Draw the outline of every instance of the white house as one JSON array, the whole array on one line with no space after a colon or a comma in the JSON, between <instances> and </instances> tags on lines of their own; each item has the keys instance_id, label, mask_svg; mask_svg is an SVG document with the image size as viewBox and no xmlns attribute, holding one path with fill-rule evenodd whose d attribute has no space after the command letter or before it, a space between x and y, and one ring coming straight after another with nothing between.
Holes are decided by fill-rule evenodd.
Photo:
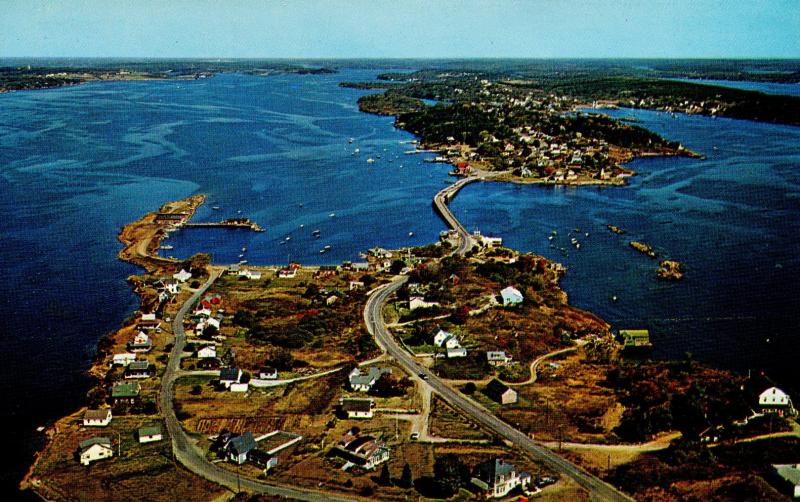
<instances>
[{"instance_id":1,"label":"white house","mask_svg":"<svg viewBox=\"0 0 800 502\"><path fill-rule=\"evenodd\" d=\"M176 280L182 283L186 282L188 280L192 277L191 273L183 269L176 273L171 276Z\"/></svg>"},{"instance_id":2,"label":"white house","mask_svg":"<svg viewBox=\"0 0 800 502\"><path fill-rule=\"evenodd\" d=\"M128 348L130 351L135 353L140 352L149 352L152 348L152 341L146 333L139 331L134 337L132 341L128 344Z\"/></svg>"},{"instance_id":3,"label":"white house","mask_svg":"<svg viewBox=\"0 0 800 502\"><path fill-rule=\"evenodd\" d=\"M773 413L780 416L789 415L793 415L796 413L790 398L784 391L776 387L772 387L767 389L759 395L759 406L764 413Z\"/></svg>"},{"instance_id":4,"label":"white house","mask_svg":"<svg viewBox=\"0 0 800 502\"><path fill-rule=\"evenodd\" d=\"M784 480L788 485L795 499L800 498L800 464L776 464L771 466L774 468L778 476Z\"/></svg>"},{"instance_id":5,"label":"white house","mask_svg":"<svg viewBox=\"0 0 800 502\"><path fill-rule=\"evenodd\" d=\"M350 386L352 390L362 392L368 392L381 376L386 373L390 374L392 370L389 368L384 368L370 367L366 373L361 372L360 368L356 367L351 372L348 377Z\"/></svg>"},{"instance_id":6,"label":"white house","mask_svg":"<svg viewBox=\"0 0 800 502\"><path fill-rule=\"evenodd\" d=\"M272 367L265 367L260 370L259 375L259 379L264 380L274 380L278 378L278 372L276 368Z\"/></svg>"},{"instance_id":7,"label":"white house","mask_svg":"<svg viewBox=\"0 0 800 502\"><path fill-rule=\"evenodd\" d=\"M531 478L529 473L517 473L514 465L499 459L492 459L477 465L473 471L472 484L484 490L487 497L499 498L505 496L512 490L518 486L526 487L530 482Z\"/></svg>"},{"instance_id":8,"label":"white house","mask_svg":"<svg viewBox=\"0 0 800 502\"><path fill-rule=\"evenodd\" d=\"M247 269L243 269L238 272L239 277L244 277L248 279L257 280L261 279L263 273Z\"/></svg>"},{"instance_id":9,"label":"white house","mask_svg":"<svg viewBox=\"0 0 800 502\"><path fill-rule=\"evenodd\" d=\"M467 357L467 350L462 347L455 347L453 348L447 348L446 352L447 358Z\"/></svg>"},{"instance_id":10,"label":"white house","mask_svg":"<svg viewBox=\"0 0 800 502\"><path fill-rule=\"evenodd\" d=\"M374 401L371 399L344 398L340 400L342 410L346 413L348 418L373 418L373 413Z\"/></svg>"},{"instance_id":11,"label":"white house","mask_svg":"<svg viewBox=\"0 0 800 502\"><path fill-rule=\"evenodd\" d=\"M83 420L83 426L94 426L103 427L108 425L112 419L112 414L111 409L103 409L99 410L87 410L84 415Z\"/></svg>"},{"instance_id":12,"label":"white house","mask_svg":"<svg viewBox=\"0 0 800 502\"><path fill-rule=\"evenodd\" d=\"M160 425L154 425L156 426L143 427L139 428L137 432L138 438L139 443L146 443L160 441L162 440L162 431Z\"/></svg>"},{"instance_id":13,"label":"white house","mask_svg":"<svg viewBox=\"0 0 800 502\"><path fill-rule=\"evenodd\" d=\"M523 300L523 296L521 292L517 289L511 286L509 286L501 291L501 296L503 301L503 305L515 305L521 303Z\"/></svg>"},{"instance_id":14,"label":"white house","mask_svg":"<svg viewBox=\"0 0 800 502\"><path fill-rule=\"evenodd\" d=\"M504 351L487 351L486 355L488 363L493 366L502 366L506 365L510 363L513 357L507 355Z\"/></svg>"},{"instance_id":15,"label":"white house","mask_svg":"<svg viewBox=\"0 0 800 502\"><path fill-rule=\"evenodd\" d=\"M350 429L344 436L334 450L336 454L352 463L361 467L367 470L373 470L378 465L389 460L389 450L383 441L368 435L361 435L357 429Z\"/></svg>"},{"instance_id":16,"label":"white house","mask_svg":"<svg viewBox=\"0 0 800 502\"><path fill-rule=\"evenodd\" d=\"M197 357L200 359L211 359L217 357L216 352L216 346L212 345L208 345L203 347L197 351Z\"/></svg>"},{"instance_id":17,"label":"white house","mask_svg":"<svg viewBox=\"0 0 800 502\"><path fill-rule=\"evenodd\" d=\"M112 364L117 365L126 366L132 362L136 360L137 355L133 353L118 353L113 356Z\"/></svg>"},{"instance_id":18,"label":"white house","mask_svg":"<svg viewBox=\"0 0 800 502\"><path fill-rule=\"evenodd\" d=\"M281 269L278 273L278 277L281 278L294 278L296 275L296 268L283 268L285 269Z\"/></svg>"},{"instance_id":19,"label":"white house","mask_svg":"<svg viewBox=\"0 0 800 502\"><path fill-rule=\"evenodd\" d=\"M111 440L106 437L98 437L85 440L79 444L80 452L80 460L81 464L87 466L92 462L107 458L113 457L113 450Z\"/></svg>"},{"instance_id":20,"label":"white house","mask_svg":"<svg viewBox=\"0 0 800 502\"><path fill-rule=\"evenodd\" d=\"M231 385L240 382L242 375L242 371L237 368L222 368L220 371L220 383L227 388L230 388Z\"/></svg>"},{"instance_id":21,"label":"white house","mask_svg":"<svg viewBox=\"0 0 800 502\"><path fill-rule=\"evenodd\" d=\"M435 346L448 349L453 348L460 348L460 343L457 337L453 334L444 330L440 329L434 336L434 340L433 341Z\"/></svg>"}]
</instances>

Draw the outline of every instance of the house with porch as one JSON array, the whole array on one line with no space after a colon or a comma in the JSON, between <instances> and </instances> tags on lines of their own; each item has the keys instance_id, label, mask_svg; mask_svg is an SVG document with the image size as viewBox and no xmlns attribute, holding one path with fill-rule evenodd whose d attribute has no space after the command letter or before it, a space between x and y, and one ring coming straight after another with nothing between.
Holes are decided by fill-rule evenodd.
<instances>
[{"instance_id":1,"label":"house with porch","mask_svg":"<svg viewBox=\"0 0 800 502\"><path fill-rule=\"evenodd\" d=\"M107 437L96 437L85 440L79 443L79 458L82 465L88 466L93 462L107 458L113 457L113 449L111 439Z\"/></svg>"}]
</instances>

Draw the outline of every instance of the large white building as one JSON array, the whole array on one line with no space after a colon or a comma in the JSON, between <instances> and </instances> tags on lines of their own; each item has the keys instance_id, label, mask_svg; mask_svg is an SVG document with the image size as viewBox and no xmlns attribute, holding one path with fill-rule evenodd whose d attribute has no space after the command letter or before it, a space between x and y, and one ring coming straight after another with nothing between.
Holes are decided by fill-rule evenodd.
<instances>
[{"instance_id":1,"label":"large white building","mask_svg":"<svg viewBox=\"0 0 800 502\"><path fill-rule=\"evenodd\" d=\"M796 412L794 408L790 397L783 391L775 386L767 389L759 395L759 406L764 413L773 413L781 416L794 415Z\"/></svg>"},{"instance_id":2,"label":"large white building","mask_svg":"<svg viewBox=\"0 0 800 502\"><path fill-rule=\"evenodd\" d=\"M111 440L106 437L98 437L94 438L88 439L80 443L80 463L87 466L91 463L103 459L113 457L113 450Z\"/></svg>"}]
</instances>

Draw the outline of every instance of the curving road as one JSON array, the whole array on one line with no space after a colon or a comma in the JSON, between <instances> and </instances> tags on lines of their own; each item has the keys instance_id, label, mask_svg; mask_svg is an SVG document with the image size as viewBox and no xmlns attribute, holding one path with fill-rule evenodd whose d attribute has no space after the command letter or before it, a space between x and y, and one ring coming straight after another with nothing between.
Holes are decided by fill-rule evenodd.
<instances>
[{"instance_id":1,"label":"curving road","mask_svg":"<svg viewBox=\"0 0 800 502\"><path fill-rule=\"evenodd\" d=\"M404 276L376 290L368 300L364 313L364 319L368 329L381 347L385 351L407 370L414 378L422 381L440 395L446 402L459 409L478 423L511 443L552 470L570 478L589 492L591 500L626 501L632 499L603 481L534 442L527 436L501 420L484 407L451 388L429 370L421 365L398 344L386 327L383 319L382 310L389 297L407 281L408 277Z\"/></svg>"},{"instance_id":2,"label":"curving road","mask_svg":"<svg viewBox=\"0 0 800 502\"><path fill-rule=\"evenodd\" d=\"M236 492L240 489L252 493L261 493L293 499L317 502L334 501L348 501L352 499L337 496L330 493L271 485L243 477L239 477L237 473L225 470L208 461L203 451L196 447L177 420L173 404L175 380L178 376L179 362L185 343L185 335L183 327L183 320L186 314L212 284L220 276L221 272L214 272L208 280L182 305L173 322L174 344L162 380L162 385L159 396L159 404L171 439L173 452L176 460L189 470L202 477L226 487Z\"/></svg>"},{"instance_id":3,"label":"curving road","mask_svg":"<svg viewBox=\"0 0 800 502\"><path fill-rule=\"evenodd\" d=\"M457 193L462 188L466 185L473 182L485 179L481 176L472 176L463 178L453 184L448 186L437 193L434 197L433 202L434 206L441 217L450 228L458 233L460 243L455 252L460 255L464 255L467 251L471 249L473 244L470 234L456 218L449 209L447 204Z\"/></svg>"}]
</instances>

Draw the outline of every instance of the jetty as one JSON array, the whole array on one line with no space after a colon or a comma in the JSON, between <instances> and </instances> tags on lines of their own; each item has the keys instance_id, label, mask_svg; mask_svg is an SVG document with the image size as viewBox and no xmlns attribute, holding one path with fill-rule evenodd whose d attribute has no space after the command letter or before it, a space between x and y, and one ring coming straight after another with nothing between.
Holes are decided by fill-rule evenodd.
<instances>
[{"instance_id":1,"label":"jetty","mask_svg":"<svg viewBox=\"0 0 800 502\"><path fill-rule=\"evenodd\" d=\"M254 222L247 218L230 218L232 219L227 219L217 222L200 222L184 223L181 228L223 228L248 229L257 232L264 232L265 230L255 222Z\"/></svg>"}]
</instances>

